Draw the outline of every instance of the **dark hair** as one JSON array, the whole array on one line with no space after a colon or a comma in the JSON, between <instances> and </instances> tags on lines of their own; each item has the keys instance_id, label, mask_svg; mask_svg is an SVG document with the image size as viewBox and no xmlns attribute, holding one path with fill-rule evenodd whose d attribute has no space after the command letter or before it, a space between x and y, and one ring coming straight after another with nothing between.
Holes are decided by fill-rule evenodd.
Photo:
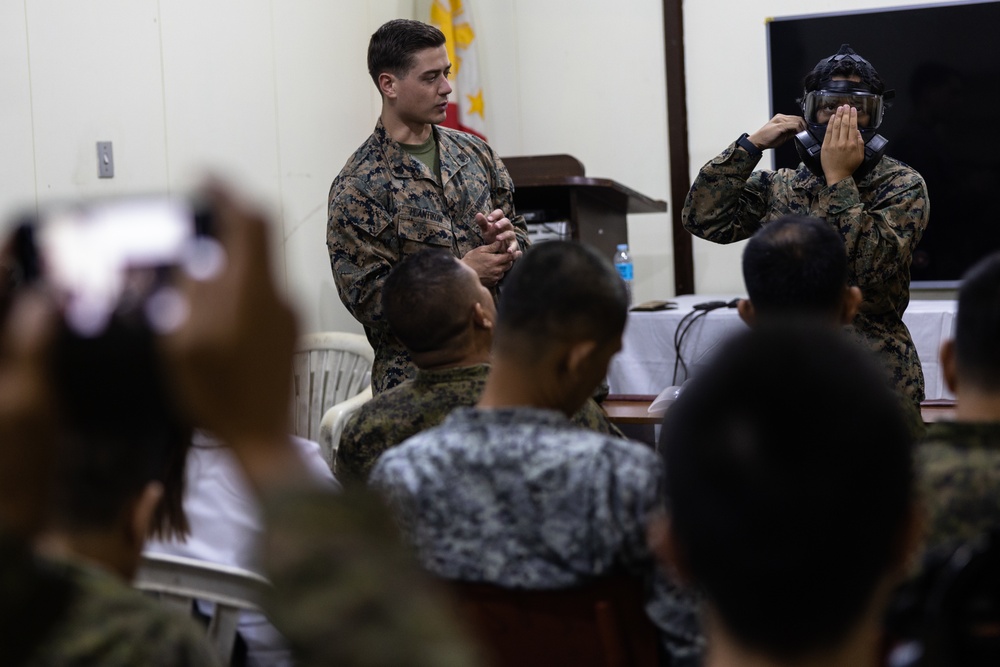
<instances>
[{"instance_id":1,"label":"dark hair","mask_svg":"<svg viewBox=\"0 0 1000 667\"><path fill-rule=\"evenodd\" d=\"M665 465L671 520L683 562L728 631L746 646L788 659L834 647L856 626L878 582L896 560L909 514L913 483L911 438L897 398L868 354L837 330L800 323L782 327L766 326L753 329L729 342L704 372L694 378L667 413L659 442Z\"/></svg>"},{"instance_id":2,"label":"dark hair","mask_svg":"<svg viewBox=\"0 0 1000 667\"><path fill-rule=\"evenodd\" d=\"M607 259L585 244L566 241L550 241L529 248L509 272L503 285L494 344L497 349L506 349L517 354L530 355L545 348L549 342L589 339L604 342L621 335L627 318L628 298L625 284ZM531 341L531 348L514 350L515 339Z\"/></svg>"},{"instance_id":3,"label":"dark hair","mask_svg":"<svg viewBox=\"0 0 1000 667\"><path fill-rule=\"evenodd\" d=\"M377 87L380 73L388 72L400 77L404 77L414 65L414 53L429 48L435 48L445 44L445 36L438 28L420 21L405 19L396 19L388 22L379 27L370 39L367 58L369 74Z\"/></svg>"},{"instance_id":4,"label":"dark hair","mask_svg":"<svg viewBox=\"0 0 1000 667\"><path fill-rule=\"evenodd\" d=\"M118 432L79 432L67 431L62 434L60 446L59 481L56 506L57 517L62 526L69 529L107 529L113 527L129 504L136 499L151 481L160 481L164 488L164 496L154 512L150 535L164 539L174 536L182 537L188 534L189 526L183 508L185 458L190 444L190 434L157 437L148 435L131 437Z\"/></svg>"},{"instance_id":5,"label":"dark hair","mask_svg":"<svg viewBox=\"0 0 1000 667\"><path fill-rule=\"evenodd\" d=\"M742 262L743 275L749 298L758 314L769 316L790 316L835 313L841 304L848 279L846 250L843 240L830 224L816 218L787 215L765 225L753 235L744 250Z\"/></svg>"},{"instance_id":6,"label":"dark hair","mask_svg":"<svg viewBox=\"0 0 1000 667\"><path fill-rule=\"evenodd\" d=\"M977 263L964 274L958 297L958 311L955 327L955 348L958 371L963 382L969 382L979 389L989 391L1000 391L1000 253L993 253Z\"/></svg>"},{"instance_id":7,"label":"dark hair","mask_svg":"<svg viewBox=\"0 0 1000 667\"><path fill-rule=\"evenodd\" d=\"M805 77L803 81L803 86L805 93L820 89L835 76L849 77L855 75L875 94L882 94L885 90L885 84L869 61L859 56L849 45L843 44L838 53L821 60Z\"/></svg>"},{"instance_id":8,"label":"dark hair","mask_svg":"<svg viewBox=\"0 0 1000 667\"><path fill-rule=\"evenodd\" d=\"M163 482L164 495L154 513L151 534L159 537L184 536L190 531L183 507L185 461L193 430L176 404L162 371L155 335L146 327L137 329L116 316L102 336L87 338L76 335L64 323L59 328L50 371L53 375L61 439L57 515L66 528L110 528L150 481Z\"/></svg>"},{"instance_id":9,"label":"dark hair","mask_svg":"<svg viewBox=\"0 0 1000 667\"><path fill-rule=\"evenodd\" d=\"M470 309L478 296L471 283L471 277L452 253L439 249L425 249L407 257L393 269L384 283L381 299L384 316L393 334L412 352L422 352L443 349L457 336L465 331Z\"/></svg>"}]
</instances>

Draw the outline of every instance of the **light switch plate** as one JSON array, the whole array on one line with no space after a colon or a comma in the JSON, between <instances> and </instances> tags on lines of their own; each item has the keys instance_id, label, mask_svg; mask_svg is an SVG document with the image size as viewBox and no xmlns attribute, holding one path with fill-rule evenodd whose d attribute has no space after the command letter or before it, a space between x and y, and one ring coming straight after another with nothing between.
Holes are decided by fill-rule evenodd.
<instances>
[{"instance_id":1,"label":"light switch plate","mask_svg":"<svg viewBox=\"0 0 1000 667\"><path fill-rule=\"evenodd\" d=\"M112 142L108 141L97 142L98 170L99 178L114 178L114 167L112 147Z\"/></svg>"}]
</instances>

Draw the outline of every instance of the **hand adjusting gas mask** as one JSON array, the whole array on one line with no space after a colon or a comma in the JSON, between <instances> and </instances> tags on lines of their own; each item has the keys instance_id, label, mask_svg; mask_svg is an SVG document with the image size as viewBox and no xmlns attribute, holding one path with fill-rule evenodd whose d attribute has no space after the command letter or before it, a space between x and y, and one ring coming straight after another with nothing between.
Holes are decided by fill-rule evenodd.
<instances>
[{"instance_id":1,"label":"hand adjusting gas mask","mask_svg":"<svg viewBox=\"0 0 1000 667\"><path fill-rule=\"evenodd\" d=\"M882 94L875 93L867 83L846 80L829 80L821 83L818 89L808 92L801 101L803 115L808 129L795 135L795 147L803 163L818 177L824 177L820 154L828 123L835 115L838 107L846 104L857 109L859 130L865 143L865 157L852 176L859 182L872 171L884 155L888 141L875 131L881 123L887 103L894 95L894 91L886 91ZM829 62L849 58L860 63L870 64L845 44L838 54L829 58Z\"/></svg>"}]
</instances>

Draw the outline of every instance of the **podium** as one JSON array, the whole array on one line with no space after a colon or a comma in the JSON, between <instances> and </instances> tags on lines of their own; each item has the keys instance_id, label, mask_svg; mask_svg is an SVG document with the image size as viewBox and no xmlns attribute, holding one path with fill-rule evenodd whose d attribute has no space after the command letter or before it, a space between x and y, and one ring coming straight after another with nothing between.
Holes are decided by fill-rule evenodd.
<instances>
[{"instance_id":1,"label":"podium","mask_svg":"<svg viewBox=\"0 0 1000 667\"><path fill-rule=\"evenodd\" d=\"M666 212L666 202L648 197L611 179L586 177L583 163L569 155L551 155L502 157L515 186L514 203L518 213L529 211L544 211L549 220L568 221L571 238L590 244L610 260L618 244L628 243L627 214Z\"/></svg>"}]
</instances>

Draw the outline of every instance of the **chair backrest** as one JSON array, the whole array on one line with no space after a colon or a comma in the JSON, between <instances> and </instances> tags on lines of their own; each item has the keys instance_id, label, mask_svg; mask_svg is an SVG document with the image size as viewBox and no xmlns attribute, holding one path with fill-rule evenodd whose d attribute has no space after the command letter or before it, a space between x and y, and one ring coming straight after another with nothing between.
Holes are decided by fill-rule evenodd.
<instances>
[{"instance_id":1,"label":"chair backrest","mask_svg":"<svg viewBox=\"0 0 1000 667\"><path fill-rule=\"evenodd\" d=\"M216 651L222 664L229 665L232 655L240 612L244 610L260 611L259 602L270 585L266 579L254 573L238 568L225 566L192 559L162 554L144 554L137 574L133 582L134 587L153 595L165 604L187 614L192 614L196 600L214 604L214 610L207 628L208 639Z\"/></svg>"},{"instance_id":2,"label":"chair backrest","mask_svg":"<svg viewBox=\"0 0 1000 667\"><path fill-rule=\"evenodd\" d=\"M374 354L371 347L364 335L342 332L310 333L300 338L294 358L293 381L292 431L296 435L319 442L321 421L325 413L333 406L359 394L369 387Z\"/></svg>"},{"instance_id":3,"label":"chair backrest","mask_svg":"<svg viewBox=\"0 0 1000 667\"><path fill-rule=\"evenodd\" d=\"M523 667L570 665L577 667L655 667L658 663L658 633L644 612L641 581L633 577L610 576L600 578L583 586L566 589L544 590L509 589L489 584L451 581L446 582L457 598L460 610L486 649L491 651L497 665L517 665Z\"/></svg>"}]
</instances>

